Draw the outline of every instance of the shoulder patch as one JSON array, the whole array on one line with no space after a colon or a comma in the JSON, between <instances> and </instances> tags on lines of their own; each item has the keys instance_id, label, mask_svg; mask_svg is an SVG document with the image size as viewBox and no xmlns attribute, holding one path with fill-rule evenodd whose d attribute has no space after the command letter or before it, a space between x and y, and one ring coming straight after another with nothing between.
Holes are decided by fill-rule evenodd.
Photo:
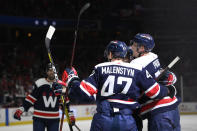
<instances>
[{"instance_id":1,"label":"shoulder patch","mask_svg":"<svg viewBox=\"0 0 197 131\"><path fill-rule=\"evenodd\" d=\"M47 82L45 78L41 78L36 81L35 82L35 83L38 88L42 86L43 85L52 85L48 82Z\"/></svg>"}]
</instances>

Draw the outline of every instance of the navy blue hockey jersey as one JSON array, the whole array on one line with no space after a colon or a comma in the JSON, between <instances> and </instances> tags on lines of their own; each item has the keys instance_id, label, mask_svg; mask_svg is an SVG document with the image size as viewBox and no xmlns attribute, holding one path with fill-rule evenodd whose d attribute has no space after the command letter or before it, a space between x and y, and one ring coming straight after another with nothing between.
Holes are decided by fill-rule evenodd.
<instances>
[{"instance_id":1,"label":"navy blue hockey jersey","mask_svg":"<svg viewBox=\"0 0 197 131\"><path fill-rule=\"evenodd\" d=\"M34 108L33 118L44 119L53 119L59 120L59 101L60 97L55 95L52 88L52 83L50 83L45 79L47 78L41 78L36 81L35 82L34 88L31 94L28 95L25 99L23 106L26 112L32 105Z\"/></svg>"},{"instance_id":2,"label":"navy blue hockey jersey","mask_svg":"<svg viewBox=\"0 0 197 131\"><path fill-rule=\"evenodd\" d=\"M146 91L147 96L151 98L161 98L167 95L167 88L164 87L159 85L151 76L145 69L143 69L141 65L137 64L133 64L127 63L120 61L116 60L118 61L108 62L102 63L95 66L95 68L92 73L88 78L83 80L80 82L74 82L72 86L72 90L73 89L77 92L81 93L81 96L87 97L87 96L91 98L96 95L96 100L97 104L104 100L105 100L109 101L112 106L118 108L125 108L124 103L126 106L127 104L130 109L134 109L138 108L139 104L138 105L137 99L140 95L139 90L139 86L142 90Z\"/></svg>"},{"instance_id":3,"label":"navy blue hockey jersey","mask_svg":"<svg viewBox=\"0 0 197 131\"><path fill-rule=\"evenodd\" d=\"M173 109L177 107L179 103L179 101L176 97L172 98L171 98L168 96L165 97L161 99L155 99L150 100L146 99L142 105L141 108L140 114L141 114L143 118L146 118L147 115L151 113L152 114L156 113L163 112L166 110ZM132 62L131 60L131 64L141 64L141 66L149 72L151 76L155 79L160 75L160 70L161 68L159 60L157 55L151 52L149 52L149 53L145 55L135 59Z\"/></svg>"}]
</instances>

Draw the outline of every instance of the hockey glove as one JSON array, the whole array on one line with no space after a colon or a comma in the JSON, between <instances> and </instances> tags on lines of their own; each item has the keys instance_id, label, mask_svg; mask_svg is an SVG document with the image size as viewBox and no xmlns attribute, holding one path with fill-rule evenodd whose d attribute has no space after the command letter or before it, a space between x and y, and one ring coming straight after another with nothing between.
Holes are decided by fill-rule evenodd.
<instances>
[{"instance_id":1,"label":"hockey glove","mask_svg":"<svg viewBox=\"0 0 197 131\"><path fill-rule=\"evenodd\" d=\"M72 81L76 80L80 80L79 79L77 72L74 67L70 68L66 68L63 73L62 77L62 81L66 83L67 87L71 87L69 85Z\"/></svg>"},{"instance_id":2,"label":"hockey glove","mask_svg":"<svg viewBox=\"0 0 197 131\"><path fill-rule=\"evenodd\" d=\"M169 71L165 71L167 72L159 79L159 83L166 86L172 85L176 83L177 79L175 74Z\"/></svg>"},{"instance_id":3,"label":"hockey glove","mask_svg":"<svg viewBox=\"0 0 197 131\"><path fill-rule=\"evenodd\" d=\"M73 111L69 111L69 115L70 121L72 126L75 125L75 121L76 121Z\"/></svg>"},{"instance_id":4,"label":"hockey glove","mask_svg":"<svg viewBox=\"0 0 197 131\"><path fill-rule=\"evenodd\" d=\"M61 85L66 87L67 86L66 83L60 80L58 80L58 83L61 84Z\"/></svg>"},{"instance_id":5,"label":"hockey glove","mask_svg":"<svg viewBox=\"0 0 197 131\"><path fill-rule=\"evenodd\" d=\"M173 85L169 85L168 87L167 85L168 91L168 97L169 95L172 99L176 94L177 92L175 86Z\"/></svg>"},{"instance_id":6,"label":"hockey glove","mask_svg":"<svg viewBox=\"0 0 197 131\"><path fill-rule=\"evenodd\" d=\"M14 114L14 118L18 120L21 120L21 116L24 111L24 109L25 108L21 107L20 108L16 110Z\"/></svg>"},{"instance_id":7,"label":"hockey glove","mask_svg":"<svg viewBox=\"0 0 197 131\"><path fill-rule=\"evenodd\" d=\"M55 81L52 85L52 88L56 96L60 96L62 93L62 85L56 82Z\"/></svg>"}]
</instances>

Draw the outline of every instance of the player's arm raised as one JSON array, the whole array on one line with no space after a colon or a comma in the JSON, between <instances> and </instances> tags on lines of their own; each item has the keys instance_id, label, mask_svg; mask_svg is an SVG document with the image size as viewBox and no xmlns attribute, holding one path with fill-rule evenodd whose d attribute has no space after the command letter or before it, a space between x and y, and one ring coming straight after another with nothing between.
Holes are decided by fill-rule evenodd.
<instances>
[{"instance_id":1,"label":"player's arm raised","mask_svg":"<svg viewBox=\"0 0 197 131\"><path fill-rule=\"evenodd\" d=\"M88 79L80 81L79 77L78 76L77 72L74 68L74 67L70 68L66 68L63 73L62 77L62 81L66 83L66 84L69 89L69 94L72 94L75 98L83 101L84 99L84 101L89 100L94 100L94 94L98 93L97 92L97 90L94 85L94 84L90 84L92 83L94 83L94 75L95 75L94 73L89 76ZM91 83L90 82L88 81L91 81Z\"/></svg>"}]
</instances>

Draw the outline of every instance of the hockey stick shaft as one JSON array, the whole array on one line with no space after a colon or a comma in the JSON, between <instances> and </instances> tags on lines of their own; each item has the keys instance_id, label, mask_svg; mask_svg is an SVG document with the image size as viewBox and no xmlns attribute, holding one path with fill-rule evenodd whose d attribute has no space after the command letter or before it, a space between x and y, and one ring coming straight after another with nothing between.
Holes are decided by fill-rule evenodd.
<instances>
[{"instance_id":1,"label":"hockey stick shaft","mask_svg":"<svg viewBox=\"0 0 197 131\"><path fill-rule=\"evenodd\" d=\"M77 18L77 23L76 28L74 34L74 39L72 53L70 64L71 69L73 64L75 51L77 36L78 34L79 22L81 14L88 8L89 8L90 4L91 3L86 3L81 9ZM69 116L68 111L69 113L69 103L64 103L63 106L63 108L66 114L66 116ZM68 123L69 127L71 131L73 131L72 126L69 118ZM66 90L66 99L68 99L69 101L68 94L68 90ZM60 129L60 131L62 130L62 126ZM77 129L80 131L80 130L78 127ZM75 126L77 127L76 124Z\"/></svg>"},{"instance_id":2,"label":"hockey stick shaft","mask_svg":"<svg viewBox=\"0 0 197 131\"><path fill-rule=\"evenodd\" d=\"M46 35L45 41L45 45L47 49L49 59L53 66L53 68L52 66L55 76L56 83L59 79L58 78L58 77L54 62L51 54L50 47L50 43L53 35L55 31L55 28L52 26L50 26ZM62 131L64 116L64 110L65 106L63 106L62 112L63 111L60 124L60 131ZM74 131L73 130L70 123L71 123L70 120L69 115L67 110L66 113L66 117L69 125L70 131ZM61 98L63 102L63 104L65 104L64 98L62 95Z\"/></svg>"},{"instance_id":3,"label":"hockey stick shaft","mask_svg":"<svg viewBox=\"0 0 197 131\"><path fill-rule=\"evenodd\" d=\"M63 101L62 113L60 127L60 131L62 131L63 127L64 115L66 115L68 124L70 131L73 131L72 125L70 120L69 113L68 115L69 110L68 109L70 108L65 105L67 104L65 99L62 95L61 97Z\"/></svg>"},{"instance_id":4,"label":"hockey stick shaft","mask_svg":"<svg viewBox=\"0 0 197 131\"><path fill-rule=\"evenodd\" d=\"M76 127L78 131L81 131L79 127L75 124L74 126Z\"/></svg>"},{"instance_id":5,"label":"hockey stick shaft","mask_svg":"<svg viewBox=\"0 0 197 131\"><path fill-rule=\"evenodd\" d=\"M162 71L162 73L155 79L158 80L164 75L166 71L172 68L180 59L180 57L178 56Z\"/></svg>"},{"instance_id":6,"label":"hockey stick shaft","mask_svg":"<svg viewBox=\"0 0 197 131\"><path fill-rule=\"evenodd\" d=\"M81 14L87 9L90 7L90 3L86 3L81 9L77 18L77 23L74 35L74 39L72 53L70 65L72 67L74 59L75 50L77 37L78 33L79 23Z\"/></svg>"}]
</instances>

